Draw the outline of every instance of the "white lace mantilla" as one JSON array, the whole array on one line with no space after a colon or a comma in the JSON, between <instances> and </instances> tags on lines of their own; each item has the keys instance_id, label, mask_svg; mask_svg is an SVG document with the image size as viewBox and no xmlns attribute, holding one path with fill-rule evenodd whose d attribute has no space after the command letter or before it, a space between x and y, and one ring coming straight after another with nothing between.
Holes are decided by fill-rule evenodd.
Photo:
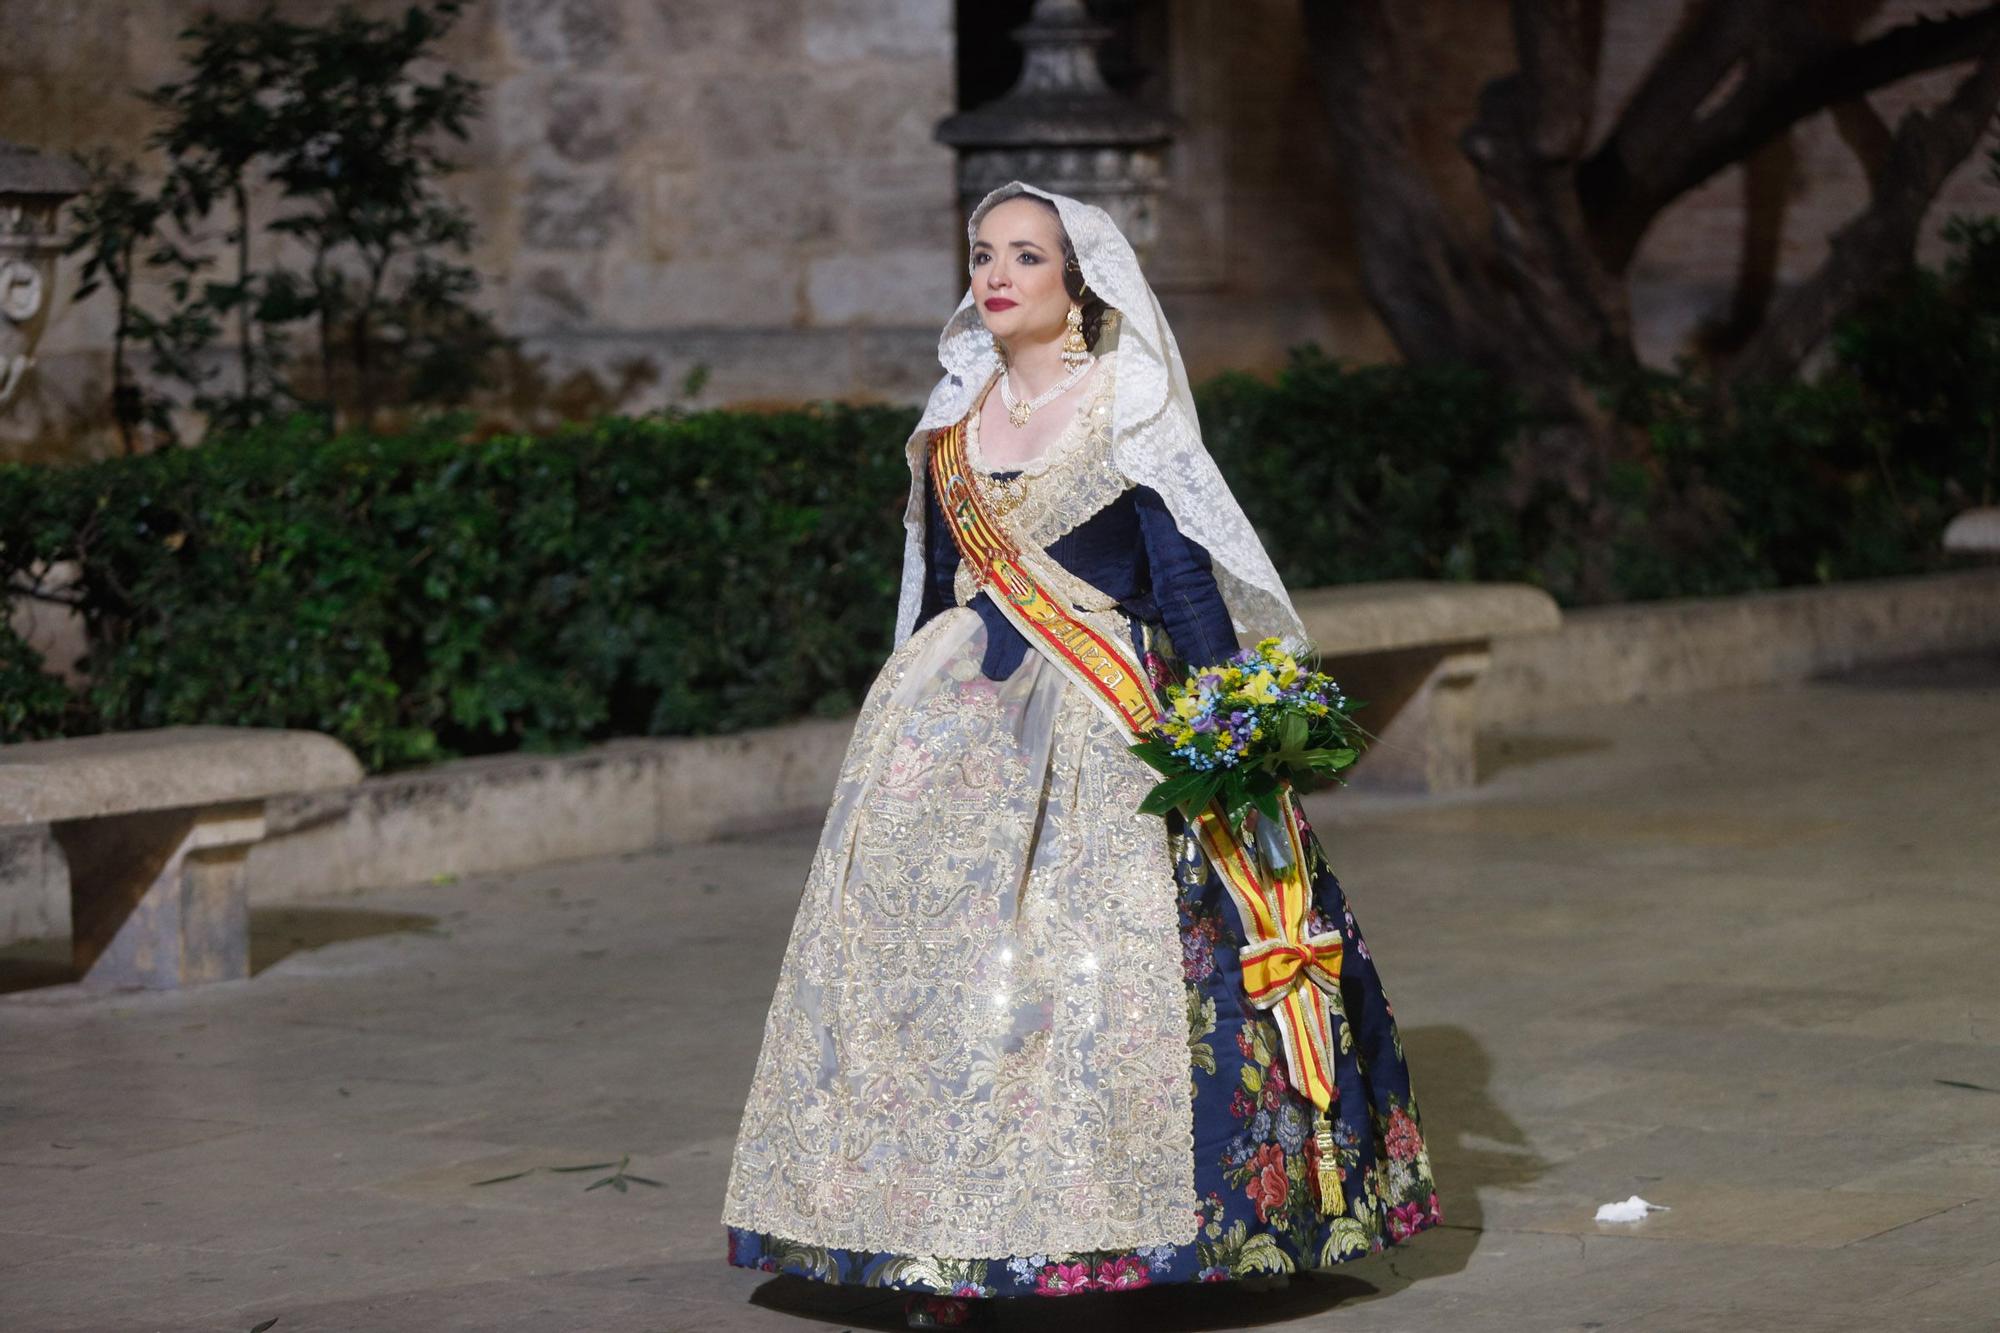
<instances>
[{"instance_id":1,"label":"white lace mantilla","mask_svg":"<svg viewBox=\"0 0 2000 1333\"><path fill-rule=\"evenodd\" d=\"M1055 205L1088 285L1120 314L1107 329L1099 350L1116 349L1120 363L1111 418L1111 455L1128 483L1149 486L1161 495L1180 530L1211 553L1220 590L1239 635L1250 641L1275 634L1298 653L1310 648L1304 628L1262 543L1203 444L1183 360L1163 312L1125 237L1104 209L1015 181L988 194L967 220L970 241L987 209L1004 199L1029 192ZM938 354L944 370L906 447L912 482L905 512L906 544L895 642L902 643L914 629L923 595L924 463L928 432L963 418L999 365L998 348L983 324L969 288L941 334Z\"/></svg>"}]
</instances>

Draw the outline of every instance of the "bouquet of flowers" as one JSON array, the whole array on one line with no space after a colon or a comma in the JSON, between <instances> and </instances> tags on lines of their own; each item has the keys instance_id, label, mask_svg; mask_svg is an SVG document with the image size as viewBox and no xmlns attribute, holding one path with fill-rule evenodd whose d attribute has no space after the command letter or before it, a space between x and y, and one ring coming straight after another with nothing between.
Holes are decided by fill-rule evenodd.
<instances>
[{"instance_id":1,"label":"bouquet of flowers","mask_svg":"<svg viewBox=\"0 0 2000 1333\"><path fill-rule=\"evenodd\" d=\"M1361 705L1348 700L1328 675L1303 669L1273 636L1219 664L1192 670L1184 682L1166 686L1167 713L1152 735L1131 749L1164 776L1139 806L1142 813L1161 814L1178 807L1191 819L1218 798L1233 830L1238 831L1253 808L1275 822L1281 818L1277 795L1284 786L1307 792L1333 781L1358 758L1362 731L1349 714Z\"/></svg>"}]
</instances>

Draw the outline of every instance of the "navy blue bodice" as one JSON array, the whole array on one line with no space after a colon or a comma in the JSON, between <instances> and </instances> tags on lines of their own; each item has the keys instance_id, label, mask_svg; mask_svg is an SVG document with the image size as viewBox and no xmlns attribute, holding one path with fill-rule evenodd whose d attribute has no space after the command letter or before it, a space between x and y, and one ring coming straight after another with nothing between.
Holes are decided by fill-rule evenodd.
<instances>
[{"instance_id":1,"label":"navy blue bodice","mask_svg":"<svg viewBox=\"0 0 2000 1333\"><path fill-rule=\"evenodd\" d=\"M1182 661L1191 666L1212 664L1236 652L1239 646L1206 549L1179 531L1163 499L1150 487L1134 486L1049 547L1049 554L1072 573L1116 600L1132 620L1164 627ZM954 577L961 559L927 475L926 479L925 586L917 626L956 604ZM1029 646L982 588L967 605L985 622L988 639L981 670L988 679L1005 680L1018 668ZM992 474L1003 478L1019 475L1011 471ZM1142 645L1135 628L1134 650Z\"/></svg>"}]
</instances>

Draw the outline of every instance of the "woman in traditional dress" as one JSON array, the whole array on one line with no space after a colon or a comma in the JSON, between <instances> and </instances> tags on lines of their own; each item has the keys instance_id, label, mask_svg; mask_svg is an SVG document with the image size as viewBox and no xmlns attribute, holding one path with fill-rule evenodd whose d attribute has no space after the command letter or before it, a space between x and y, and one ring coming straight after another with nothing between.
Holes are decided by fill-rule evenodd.
<instances>
[{"instance_id":1,"label":"woman in traditional dress","mask_svg":"<svg viewBox=\"0 0 2000 1333\"><path fill-rule=\"evenodd\" d=\"M1253 865L1212 821L1138 813L1157 776L1130 752L1165 682L1270 636L1304 652L1305 633L1266 552L1203 446L1177 343L1127 241L1104 210L1015 181L987 196L969 218L971 287L941 335L943 374L907 447L912 476L896 646L863 703L790 936L732 1163L723 1216L733 1265L908 1291L912 1326L962 1323L983 1300L1282 1275L1370 1253L1438 1222L1436 1195L1396 1025L1366 946L1316 837L1287 803L1297 901L1289 927L1258 904L1256 877L1279 884L1283 849Z\"/></svg>"}]
</instances>

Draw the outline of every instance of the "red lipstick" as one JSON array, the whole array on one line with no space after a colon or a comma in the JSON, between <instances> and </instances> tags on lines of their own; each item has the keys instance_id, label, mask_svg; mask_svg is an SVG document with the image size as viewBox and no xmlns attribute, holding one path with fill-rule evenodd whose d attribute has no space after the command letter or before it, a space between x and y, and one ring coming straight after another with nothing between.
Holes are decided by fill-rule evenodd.
<instances>
[{"instance_id":1,"label":"red lipstick","mask_svg":"<svg viewBox=\"0 0 2000 1333\"><path fill-rule=\"evenodd\" d=\"M990 298L984 303L987 310L996 311L1014 307L1018 303L1007 298Z\"/></svg>"}]
</instances>

